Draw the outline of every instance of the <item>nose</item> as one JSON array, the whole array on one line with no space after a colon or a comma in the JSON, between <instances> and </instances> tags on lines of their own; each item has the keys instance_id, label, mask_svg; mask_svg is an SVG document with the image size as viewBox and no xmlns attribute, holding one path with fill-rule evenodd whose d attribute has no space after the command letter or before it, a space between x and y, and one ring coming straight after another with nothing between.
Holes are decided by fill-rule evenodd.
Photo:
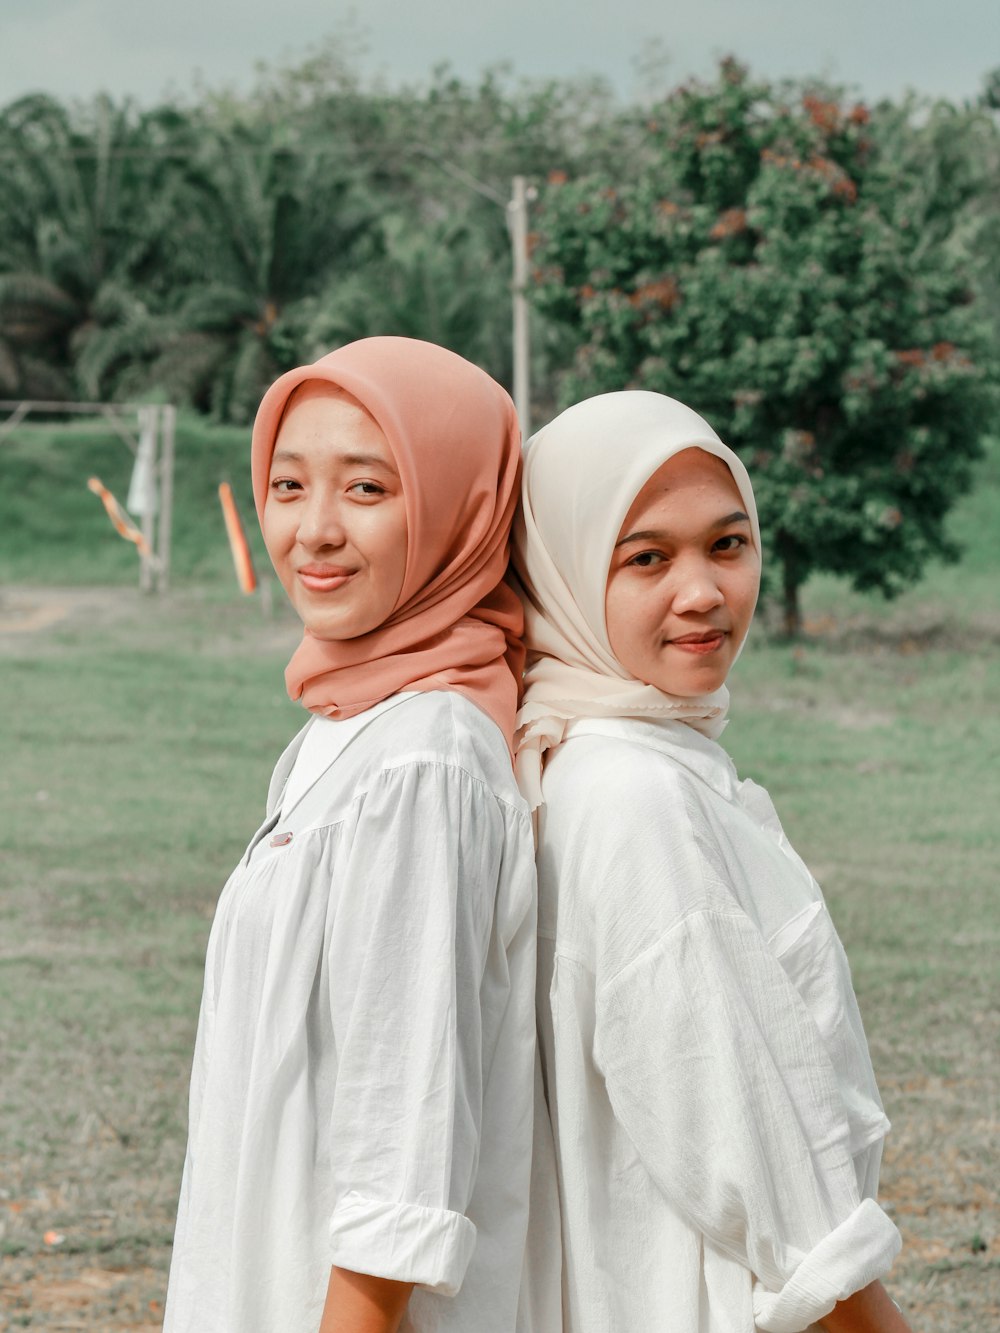
<instances>
[{"instance_id":1,"label":"nose","mask_svg":"<svg viewBox=\"0 0 1000 1333\"><path fill-rule=\"evenodd\" d=\"M299 521L297 535L299 543L308 550L318 550L328 547L337 548L345 545L346 537L344 525L337 504L320 488L315 488L303 499L298 508Z\"/></svg>"},{"instance_id":2,"label":"nose","mask_svg":"<svg viewBox=\"0 0 1000 1333\"><path fill-rule=\"evenodd\" d=\"M692 557L675 566L675 578L672 608L676 614L690 613L703 614L724 604L725 599L712 563L700 557Z\"/></svg>"}]
</instances>

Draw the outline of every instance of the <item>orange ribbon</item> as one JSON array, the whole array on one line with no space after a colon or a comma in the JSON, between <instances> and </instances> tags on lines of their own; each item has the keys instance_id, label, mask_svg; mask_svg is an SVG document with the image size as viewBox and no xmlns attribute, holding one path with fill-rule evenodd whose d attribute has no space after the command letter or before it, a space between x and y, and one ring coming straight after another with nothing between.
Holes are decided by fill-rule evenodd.
<instances>
[{"instance_id":1,"label":"orange ribbon","mask_svg":"<svg viewBox=\"0 0 1000 1333\"><path fill-rule=\"evenodd\" d=\"M148 559L152 557L152 551L146 538L112 494L97 477L90 477L87 483L88 489L100 498L111 521L116 530L121 536L135 545L142 556Z\"/></svg>"},{"instance_id":2,"label":"orange ribbon","mask_svg":"<svg viewBox=\"0 0 1000 1333\"><path fill-rule=\"evenodd\" d=\"M219 495L239 586L243 594L251 594L257 589L257 579L249 546L231 486L227 481L219 484Z\"/></svg>"}]
</instances>

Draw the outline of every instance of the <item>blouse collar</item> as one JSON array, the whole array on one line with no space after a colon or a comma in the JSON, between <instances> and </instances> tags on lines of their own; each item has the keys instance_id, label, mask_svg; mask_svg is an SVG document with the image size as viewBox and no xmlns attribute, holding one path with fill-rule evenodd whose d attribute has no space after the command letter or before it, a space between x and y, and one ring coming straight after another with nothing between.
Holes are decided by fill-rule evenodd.
<instances>
[{"instance_id":1,"label":"blouse collar","mask_svg":"<svg viewBox=\"0 0 1000 1333\"><path fill-rule=\"evenodd\" d=\"M732 759L719 743L684 723L661 718L643 719L628 717L590 717L573 720L567 728L565 740L584 735L596 735L617 738L662 754L690 772L727 801L739 802L741 785Z\"/></svg>"}]
</instances>

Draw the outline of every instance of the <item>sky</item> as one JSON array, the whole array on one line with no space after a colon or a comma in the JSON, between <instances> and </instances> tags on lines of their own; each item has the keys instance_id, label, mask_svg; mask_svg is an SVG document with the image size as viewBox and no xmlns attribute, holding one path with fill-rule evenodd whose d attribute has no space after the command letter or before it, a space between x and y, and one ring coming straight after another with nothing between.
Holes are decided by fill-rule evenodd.
<instances>
[{"instance_id":1,"label":"sky","mask_svg":"<svg viewBox=\"0 0 1000 1333\"><path fill-rule=\"evenodd\" d=\"M976 95L987 71L1000 66L1000 0L686 0L487 0L368 0L353 7L329 0L0 0L0 105L29 92L44 91L69 100L103 91L152 104L171 92L189 93L197 83L248 89L258 62L294 64L319 43L338 37L350 51L367 48L358 58L363 73L383 76L391 83L426 81L435 65L445 62L466 79L502 62L526 78L603 75L623 98L667 88L692 76L709 76L718 57L731 52L768 78L821 76L856 89L866 99L900 95L907 89L960 101Z\"/></svg>"}]
</instances>

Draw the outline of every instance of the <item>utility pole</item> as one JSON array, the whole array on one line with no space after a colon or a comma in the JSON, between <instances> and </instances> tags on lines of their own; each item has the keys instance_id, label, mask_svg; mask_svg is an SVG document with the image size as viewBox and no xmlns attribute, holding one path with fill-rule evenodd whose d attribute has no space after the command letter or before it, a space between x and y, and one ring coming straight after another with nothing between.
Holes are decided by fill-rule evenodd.
<instances>
[{"instance_id":1,"label":"utility pole","mask_svg":"<svg viewBox=\"0 0 1000 1333\"><path fill-rule=\"evenodd\" d=\"M513 270L513 399L520 422L523 438L527 439L531 432L530 411L530 366L529 313L527 297L528 274L527 227L527 205L530 196L525 176L513 177L513 194L507 206L508 224L512 244Z\"/></svg>"},{"instance_id":2,"label":"utility pole","mask_svg":"<svg viewBox=\"0 0 1000 1333\"><path fill-rule=\"evenodd\" d=\"M478 194L505 208L512 249L513 358L513 399L524 439L531 434L530 409L530 347L529 310L527 297L528 277L528 203L536 197L536 189L528 186L526 177L519 175L512 178L512 197L508 202L491 186L477 179L461 168L443 158L435 151L424 146L417 146L415 151L431 159L444 171Z\"/></svg>"}]
</instances>

